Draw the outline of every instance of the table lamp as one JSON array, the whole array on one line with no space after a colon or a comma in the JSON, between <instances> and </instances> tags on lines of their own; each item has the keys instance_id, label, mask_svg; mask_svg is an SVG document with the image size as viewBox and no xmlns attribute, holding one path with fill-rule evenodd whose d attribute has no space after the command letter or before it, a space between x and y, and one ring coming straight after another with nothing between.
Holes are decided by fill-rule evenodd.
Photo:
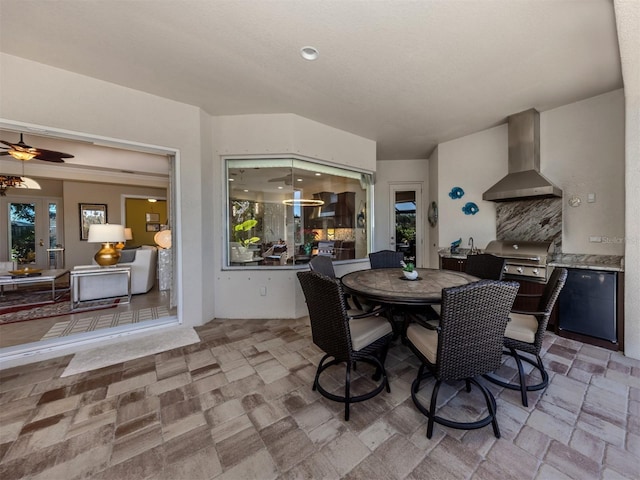
<instances>
[{"instance_id":1,"label":"table lamp","mask_svg":"<svg viewBox=\"0 0 640 480\"><path fill-rule=\"evenodd\" d=\"M120 257L120 251L116 249L114 244L118 242L124 242L125 238L125 230L122 225L112 224L93 224L89 226L88 243L102 243L102 248L95 254L94 258L97 264L101 266L109 266L117 264Z\"/></svg>"},{"instance_id":2,"label":"table lamp","mask_svg":"<svg viewBox=\"0 0 640 480\"><path fill-rule=\"evenodd\" d=\"M118 242L115 246L116 249L121 250L125 247L126 241L132 240L133 238L132 233L132 229L125 226L124 231L124 235L125 241L121 242Z\"/></svg>"}]
</instances>

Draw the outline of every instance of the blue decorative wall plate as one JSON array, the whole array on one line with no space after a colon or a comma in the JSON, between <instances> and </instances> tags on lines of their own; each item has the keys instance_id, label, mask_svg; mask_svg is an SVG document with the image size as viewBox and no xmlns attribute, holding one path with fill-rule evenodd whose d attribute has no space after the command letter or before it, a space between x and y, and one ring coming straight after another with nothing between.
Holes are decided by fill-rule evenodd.
<instances>
[{"instance_id":1,"label":"blue decorative wall plate","mask_svg":"<svg viewBox=\"0 0 640 480\"><path fill-rule=\"evenodd\" d=\"M463 189L459 187L453 187L451 191L449 193L450 198L454 199L458 199L462 197L465 193Z\"/></svg>"},{"instance_id":2,"label":"blue decorative wall plate","mask_svg":"<svg viewBox=\"0 0 640 480\"><path fill-rule=\"evenodd\" d=\"M462 207L462 211L467 215L475 215L479 210L478 206L476 204L472 202L468 202Z\"/></svg>"}]
</instances>

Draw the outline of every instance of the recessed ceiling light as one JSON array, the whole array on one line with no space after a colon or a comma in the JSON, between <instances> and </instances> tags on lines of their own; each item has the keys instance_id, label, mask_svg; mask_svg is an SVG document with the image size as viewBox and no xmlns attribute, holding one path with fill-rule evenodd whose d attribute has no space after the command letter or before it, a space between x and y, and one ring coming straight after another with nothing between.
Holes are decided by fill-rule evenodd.
<instances>
[{"instance_id":1,"label":"recessed ceiling light","mask_svg":"<svg viewBox=\"0 0 640 480\"><path fill-rule=\"evenodd\" d=\"M231 178L229 178L228 181L231 182L235 181L235 179Z\"/></svg>"},{"instance_id":2,"label":"recessed ceiling light","mask_svg":"<svg viewBox=\"0 0 640 480\"><path fill-rule=\"evenodd\" d=\"M319 57L319 53L317 49L314 47L310 46L306 46L302 48L301 48L300 52L303 59L310 61L314 61L315 60Z\"/></svg>"},{"instance_id":3,"label":"recessed ceiling light","mask_svg":"<svg viewBox=\"0 0 640 480\"><path fill-rule=\"evenodd\" d=\"M321 173L317 172L316 171L315 176L321 176Z\"/></svg>"},{"instance_id":4,"label":"recessed ceiling light","mask_svg":"<svg viewBox=\"0 0 640 480\"><path fill-rule=\"evenodd\" d=\"M298 183L299 182L302 182L304 180L301 178L297 178Z\"/></svg>"},{"instance_id":5,"label":"recessed ceiling light","mask_svg":"<svg viewBox=\"0 0 640 480\"><path fill-rule=\"evenodd\" d=\"M279 189L283 189L285 187L281 186L276 187Z\"/></svg>"},{"instance_id":6,"label":"recessed ceiling light","mask_svg":"<svg viewBox=\"0 0 640 480\"><path fill-rule=\"evenodd\" d=\"M243 192L249 192L249 190L248 189L244 189Z\"/></svg>"}]
</instances>

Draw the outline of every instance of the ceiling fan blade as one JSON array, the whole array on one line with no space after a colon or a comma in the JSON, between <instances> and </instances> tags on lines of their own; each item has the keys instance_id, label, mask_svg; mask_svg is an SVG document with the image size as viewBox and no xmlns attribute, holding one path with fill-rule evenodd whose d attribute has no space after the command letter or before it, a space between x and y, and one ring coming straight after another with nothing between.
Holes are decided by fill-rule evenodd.
<instances>
[{"instance_id":1,"label":"ceiling fan blade","mask_svg":"<svg viewBox=\"0 0 640 480\"><path fill-rule=\"evenodd\" d=\"M48 160L52 158L57 158L61 159L68 158L74 158L73 155L62 152L55 151L42 149L36 149L37 153L35 158L43 160Z\"/></svg>"},{"instance_id":2,"label":"ceiling fan blade","mask_svg":"<svg viewBox=\"0 0 640 480\"><path fill-rule=\"evenodd\" d=\"M51 162L56 163L64 163L63 159L57 156L37 155L32 159L38 160Z\"/></svg>"}]
</instances>

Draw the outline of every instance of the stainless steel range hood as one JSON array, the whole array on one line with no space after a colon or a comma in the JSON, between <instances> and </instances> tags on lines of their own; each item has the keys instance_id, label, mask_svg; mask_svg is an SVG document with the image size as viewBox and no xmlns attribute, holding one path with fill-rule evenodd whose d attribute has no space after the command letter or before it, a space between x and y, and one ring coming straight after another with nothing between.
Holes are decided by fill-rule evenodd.
<instances>
[{"instance_id":1,"label":"stainless steel range hood","mask_svg":"<svg viewBox=\"0 0 640 480\"><path fill-rule=\"evenodd\" d=\"M501 202L532 198L557 197L562 197L562 190L552 183L540 173L540 125L539 112L533 108L508 117L508 174L483 194L483 200Z\"/></svg>"}]
</instances>

